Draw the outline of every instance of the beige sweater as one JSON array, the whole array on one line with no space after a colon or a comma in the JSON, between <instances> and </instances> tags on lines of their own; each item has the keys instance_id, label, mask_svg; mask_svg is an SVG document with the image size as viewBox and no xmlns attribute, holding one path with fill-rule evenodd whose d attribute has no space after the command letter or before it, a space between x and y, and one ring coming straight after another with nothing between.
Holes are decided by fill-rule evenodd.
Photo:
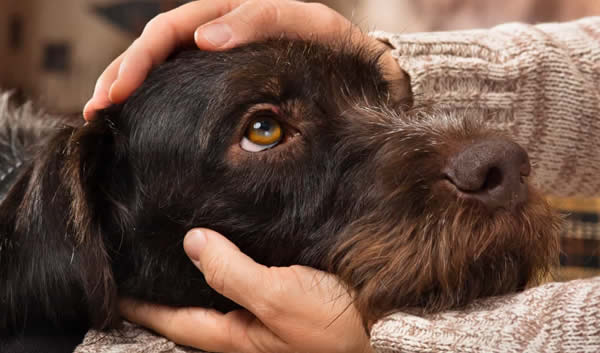
<instances>
[{"instance_id":1,"label":"beige sweater","mask_svg":"<svg viewBox=\"0 0 600 353\"><path fill-rule=\"evenodd\" d=\"M509 131L528 151L536 170L535 181L545 193L559 196L576 195L591 196L600 195L600 18L589 18L569 23L532 26L520 24L507 24L490 29L440 33L393 35L376 32L377 37L391 44L400 65L409 75L416 104L434 105L442 109L455 110L469 109L488 116L491 124ZM421 317L398 313L378 322L371 331L372 345L380 352L600 352L600 277L590 280L548 284L513 296L489 299L472 305L465 310Z\"/></svg>"},{"instance_id":2,"label":"beige sweater","mask_svg":"<svg viewBox=\"0 0 600 353\"><path fill-rule=\"evenodd\" d=\"M456 110L468 109L488 117L491 124L509 131L528 151L536 170L535 181L545 192L559 196L576 195L592 196L600 194L600 18L589 18L570 23L538 25L508 24L488 30L394 35L378 32L373 35L391 44L400 65L410 76L415 104L434 105L441 109ZM374 325L370 334L376 352L600 352L600 278L590 280L548 284L515 295L489 299L473 304L464 310L422 317L399 313L384 319ZM142 329L127 326L122 332L106 335L91 331L76 352L81 353L109 352L181 352L175 345Z\"/></svg>"},{"instance_id":3,"label":"beige sweater","mask_svg":"<svg viewBox=\"0 0 600 353\"><path fill-rule=\"evenodd\" d=\"M584 195L589 197L600 193L600 18L588 18L573 22L533 26L521 24L506 24L487 30L483 30L395 35L375 32L377 37L392 44L400 67L409 74L416 105L431 105L450 110L473 110L488 117L491 124L509 131L529 153L536 173L535 180L546 193L559 196Z\"/></svg>"}]
</instances>

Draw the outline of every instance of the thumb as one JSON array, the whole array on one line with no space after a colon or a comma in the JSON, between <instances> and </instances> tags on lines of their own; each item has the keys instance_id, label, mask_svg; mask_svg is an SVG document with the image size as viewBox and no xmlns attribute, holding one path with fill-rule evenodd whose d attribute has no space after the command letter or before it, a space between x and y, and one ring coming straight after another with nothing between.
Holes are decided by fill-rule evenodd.
<instances>
[{"instance_id":1,"label":"thumb","mask_svg":"<svg viewBox=\"0 0 600 353\"><path fill-rule=\"evenodd\" d=\"M282 1L250 0L241 4L236 8L215 20L199 27L194 34L195 42L199 48L209 50L222 50L248 43L283 36L290 38L309 38L316 35L325 36L333 34L337 37L346 30L353 28L351 23L341 15L324 5L316 3L307 3L295 1Z\"/></svg>"},{"instance_id":2,"label":"thumb","mask_svg":"<svg viewBox=\"0 0 600 353\"><path fill-rule=\"evenodd\" d=\"M187 234L184 240L184 248L188 256L203 274L208 285L216 291L252 312L254 308L262 302L262 291L270 286L268 268L254 261L226 238L218 233L207 229L194 229Z\"/></svg>"}]
</instances>

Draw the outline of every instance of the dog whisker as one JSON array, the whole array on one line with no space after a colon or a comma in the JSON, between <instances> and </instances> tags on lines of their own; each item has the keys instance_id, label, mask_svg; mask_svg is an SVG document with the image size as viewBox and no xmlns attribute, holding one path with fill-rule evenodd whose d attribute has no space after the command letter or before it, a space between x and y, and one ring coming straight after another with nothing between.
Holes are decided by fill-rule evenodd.
<instances>
[{"instance_id":1,"label":"dog whisker","mask_svg":"<svg viewBox=\"0 0 600 353\"><path fill-rule=\"evenodd\" d=\"M393 96L396 83L387 81L379 66L381 51L346 42L320 43L282 38L219 52L183 49L150 73L146 81L128 100L99 111L97 119L84 125L77 117L51 116L26 105L10 104L8 94L0 94L0 195L0 283L0 333L12 334L29 329L32 322L51 329L67 323L86 328L110 329L119 326L118 301L119 295L173 306L202 306L228 312L239 306L212 290L182 248L184 236L193 227L208 227L225 235L246 254L264 266L306 265L338 276L347 292L331 299L336 308L349 292L352 299L329 324L333 324L354 305L365 326L396 310L431 312L461 307L477 299L522 290L551 270L557 259L559 218L528 180L530 166L526 151L503 133L488 126L486 112L470 106L453 112L413 104L414 99ZM245 138L258 148L243 149ZM324 279L314 278L314 286Z\"/></svg>"}]
</instances>

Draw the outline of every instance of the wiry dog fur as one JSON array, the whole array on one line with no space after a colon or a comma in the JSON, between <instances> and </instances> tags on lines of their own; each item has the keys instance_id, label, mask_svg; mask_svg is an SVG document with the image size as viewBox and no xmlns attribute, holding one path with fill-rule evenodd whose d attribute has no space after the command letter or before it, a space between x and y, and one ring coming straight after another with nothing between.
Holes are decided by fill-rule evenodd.
<instances>
[{"instance_id":1,"label":"wiry dog fur","mask_svg":"<svg viewBox=\"0 0 600 353\"><path fill-rule=\"evenodd\" d=\"M223 233L256 261L269 266L300 264L334 272L354 291L358 308L367 323L395 310L417 307L428 312L458 307L475 299L520 290L546 272L557 258L557 217L531 187L526 202L513 209L488 209L475 200L463 199L444 183L442 170L449 158L471 142L499 136L485 126L482 116L441 114L399 109L378 64L379 53L358 46L336 45L330 47L302 41L279 40L245 46L224 53L183 50L154 71L129 100L100 112L98 120L84 125L77 119L43 117L28 108L6 109L6 95L2 99L2 148L23 162L17 179L0 206L0 332L12 334L29 325L107 328L118 324L116 300L121 295L177 306L198 305L230 311L235 305L212 291L182 250L183 235L192 227L209 227ZM239 148L249 119L261 113L279 120L286 133L281 144L256 154Z\"/></svg>"}]
</instances>

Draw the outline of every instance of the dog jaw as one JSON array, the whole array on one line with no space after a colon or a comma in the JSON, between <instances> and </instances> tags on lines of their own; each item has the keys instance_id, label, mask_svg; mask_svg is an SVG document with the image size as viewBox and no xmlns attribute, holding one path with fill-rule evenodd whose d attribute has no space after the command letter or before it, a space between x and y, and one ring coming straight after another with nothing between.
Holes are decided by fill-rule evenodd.
<instances>
[{"instance_id":1,"label":"dog jaw","mask_svg":"<svg viewBox=\"0 0 600 353\"><path fill-rule=\"evenodd\" d=\"M303 41L278 40L246 46L227 52L182 51L155 70L128 101L101 111L96 122L57 131L55 144L40 147L28 166L35 174L23 174L21 190L12 189L9 204L2 204L2 212L46 237L50 243L60 247L62 272L43 274L58 280L61 290L86 296L79 303L88 310L79 318L101 329L117 325L116 294L171 305L212 307L226 312L236 305L212 290L185 254L181 243L186 231L194 227L210 227L222 233L256 261L269 266L306 265L338 274L356 297L356 304L367 323L391 311L411 307L434 311L457 307L482 296L497 295L521 289L551 267L556 259L558 219L533 190L526 203L513 211L488 211L475 201L464 201L438 183L445 159L468 139L496 135L479 124L480 117L469 115L444 115L434 111L403 110L389 100L389 87L380 72L377 51L338 43L330 47ZM279 145L255 154L239 147L248 116L263 110L269 111L294 133ZM31 300L32 309L60 322L60 309L73 306L52 288L43 288L43 301ZM28 258L17 264L0 252L0 259L14 268L0 268L0 278L11 278L16 268L34 268L48 258ZM10 300L33 297L39 287L12 287ZM31 237L21 253L45 254L45 245ZM5 223L7 234L14 230L14 224ZM35 286L47 280L34 278ZM15 305L6 309L15 311L23 306ZM51 206L57 201L64 210Z\"/></svg>"},{"instance_id":2,"label":"dog jaw","mask_svg":"<svg viewBox=\"0 0 600 353\"><path fill-rule=\"evenodd\" d=\"M203 225L220 231L258 262L269 266L306 265L334 272L355 292L357 305L367 323L391 311L415 306L426 311L437 311L461 306L477 298L520 290L546 273L558 260L558 218L531 187L526 203L512 211L498 210L492 212L473 200L462 200L457 194L439 187L439 182L445 161L468 141L498 136L472 114L445 114L425 109L408 109L388 100L390 92L377 64L378 53L365 48L341 45L330 47L308 42L281 40L247 46L225 53L183 52L154 72L130 100L105 116L125 138L133 189L143 188L135 200L140 212L132 217L134 231L108 246L115 249L114 266L120 293L165 304L210 306L227 312L236 306L209 289L181 250L180 241L186 229ZM294 137L264 152L252 153L238 148L248 116L265 109L294 131Z\"/></svg>"},{"instance_id":3,"label":"dog jaw","mask_svg":"<svg viewBox=\"0 0 600 353\"><path fill-rule=\"evenodd\" d=\"M515 292L548 279L558 264L560 216L530 184L527 188L526 200L515 207L490 209L476 199L466 199L444 179L443 170L446 161L463 146L478 140L494 139L503 134L486 127L482 118L467 112L451 114L425 110L408 112L363 110L362 118L387 127L375 135L380 136L372 158L373 175L364 178L375 182L359 186L366 198L363 203L374 205L343 230L329 260L329 269L341 277L355 297L355 303L367 325L394 311L405 310L425 312L436 312L461 307L479 298Z\"/></svg>"}]
</instances>

